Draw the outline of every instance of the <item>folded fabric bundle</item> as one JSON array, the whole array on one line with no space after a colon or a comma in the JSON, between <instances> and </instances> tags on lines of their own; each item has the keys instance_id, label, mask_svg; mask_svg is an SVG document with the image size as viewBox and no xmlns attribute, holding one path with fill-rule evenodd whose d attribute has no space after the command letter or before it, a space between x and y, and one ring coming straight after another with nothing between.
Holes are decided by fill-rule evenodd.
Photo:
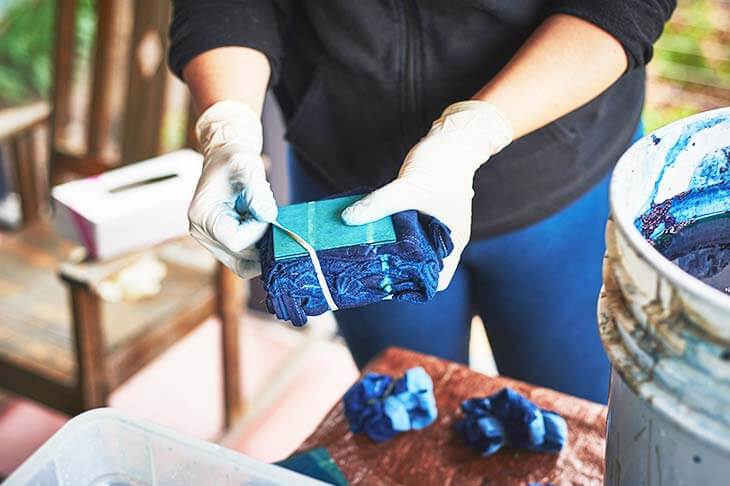
<instances>
[{"instance_id":1,"label":"folded fabric bundle","mask_svg":"<svg viewBox=\"0 0 730 486\"><path fill-rule=\"evenodd\" d=\"M561 416L554 412L540 409L526 398L510 388L505 388L490 396L462 401L461 409L465 415L464 419L456 423L456 429L468 445L486 456L494 454L504 446L510 446L538 452L558 453L567 440L567 424Z\"/></svg>"},{"instance_id":2,"label":"folded fabric bundle","mask_svg":"<svg viewBox=\"0 0 730 486\"><path fill-rule=\"evenodd\" d=\"M391 376L374 373L368 373L348 390L344 397L345 415L349 423L351 431L355 433L366 433L375 443L389 440L399 433L411 430L420 430L431 424L437 418L437 410L431 378L422 367L415 367L410 369L400 378L395 381Z\"/></svg>"},{"instance_id":3,"label":"folded fabric bundle","mask_svg":"<svg viewBox=\"0 0 730 486\"><path fill-rule=\"evenodd\" d=\"M424 303L433 297L437 289L439 273L443 266L442 260L453 250L449 229L436 218L410 210L397 213L391 217L394 234L394 241L350 245L316 251L324 279L337 308L352 308L387 299ZM272 227L259 244L263 286L267 293L266 303L269 312L284 320L289 320L296 326L305 325L308 316L320 315L330 309L321 287L312 259L302 250L302 255L284 258L275 258L274 231ZM339 213L332 212L327 221L315 221L309 227L326 224L328 232L336 236L349 230L339 219Z\"/></svg>"}]
</instances>

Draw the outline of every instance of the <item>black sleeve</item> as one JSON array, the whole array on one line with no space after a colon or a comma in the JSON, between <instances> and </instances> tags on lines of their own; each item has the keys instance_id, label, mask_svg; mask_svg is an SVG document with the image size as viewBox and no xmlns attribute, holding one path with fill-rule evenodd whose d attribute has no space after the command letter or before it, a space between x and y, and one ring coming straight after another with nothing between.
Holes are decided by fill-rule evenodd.
<instances>
[{"instance_id":1,"label":"black sleeve","mask_svg":"<svg viewBox=\"0 0 730 486\"><path fill-rule=\"evenodd\" d=\"M664 25L676 7L676 0L554 0L547 4L544 11L544 16L561 13L572 15L591 22L615 37L623 46L628 59L628 70L646 65L652 57L653 51L652 45L662 33Z\"/></svg>"},{"instance_id":2,"label":"black sleeve","mask_svg":"<svg viewBox=\"0 0 730 486\"><path fill-rule=\"evenodd\" d=\"M277 3L272 0L173 0L173 12L169 35L169 63L171 70L182 79L182 71L186 64L196 56L214 48L229 46L240 46L255 49L263 53L269 61L271 68L271 84L275 84L278 77L278 70L282 49L278 19L279 13Z\"/></svg>"}]
</instances>

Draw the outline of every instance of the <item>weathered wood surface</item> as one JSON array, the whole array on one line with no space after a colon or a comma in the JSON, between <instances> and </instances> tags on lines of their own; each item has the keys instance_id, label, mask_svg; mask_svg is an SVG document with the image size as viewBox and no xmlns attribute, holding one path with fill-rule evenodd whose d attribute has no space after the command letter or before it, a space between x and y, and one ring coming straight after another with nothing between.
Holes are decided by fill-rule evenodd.
<instances>
[{"instance_id":1,"label":"weathered wood surface","mask_svg":"<svg viewBox=\"0 0 730 486\"><path fill-rule=\"evenodd\" d=\"M69 386L73 384L74 363L70 343L70 311L64 287L54 272L60 259L69 257L73 247L55 236L51 228L43 224L35 224L16 234L0 235L0 357L43 377ZM5 373L0 373L1 381Z\"/></svg>"},{"instance_id":2,"label":"weathered wood surface","mask_svg":"<svg viewBox=\"0 0 730 486\"><path fill-rule=\"evenodd\" d=\"M105 406L111 389L107 381L105 352L106 348L104 336L102 330L100 300L90 288L88 284L73 282L69 286L73 316L73 330L78 386L81 392L82 406L89 409Z\"/></svg>"},{"instance_id":3,"label":"weathered wood surface","mask_svg":"<svg viewBox=\"0 0 730 486\"><path fill-rule=\"evenodd\" d=\"M161 141L161 133L165 111L167 81L169 76L165 61L165 55L167 43L167 33L171 12L171 1L159 1L135 0L133 30L129 54L129 76L121 158L123 163L146 159L160 153Z\"/></svg>"},{"instance_id":4,"label":"weathered wood surface","mask_svg":"<svg viewBox=\"0 0 730 486\"><path fill-rule=\"evenodd\" d=\"M101 302L95 309L92 286L84 289L83 277L87 272L92 277L105 273L97 267L108 265L118 269L111 263L89 265L75 274L74 299L56 272L63 261L68 260L75 247L61 240L47 225L37 224L17 233L0 236L0 386L41 398L46 395L33 388L47 380L69 388L83 386L93 396L96 403L113 389L216 311L213 276L210 272L172 262L166 262L168 273L159 295L133 303L115 303ZM3 370L3 362L41 378L33 382L26 380L26 374L14 373L14 380L23 380L14 384ZM76 307L77 329L85 338L85 343L75 344L72 319L72 301ZM81 353L90 365L81 372L82 384L77 381L76 352ZM94 328L97 312L101 317L99 332ZM102 357L94 350L103 342ZM104 385L97 384L103 379Z\"/></svg>"},{"instance_id":5,"label":"weathered wood surface","mask_svg":"<svg viewBox=\"0 0 730 486\"><path fill-rule=\"evenodd\" d=\"M49 187L48 183L47 158L45 130L42 126L33 126L19 133L10 140L10 149L16 180L16 186L20 195L23 220L25 224L33 223L50 214L48 199Z\"/></svg>"},{"instance_id":6,"label":"weathered wood surface","mask_svg":"<svg viewBox=\"0 0 730 486\"><path fill-rule=\"evenodd\" d=\"M122 75L127 69L129 44L131 32L132 12L133 4L132 0L97 0L97 29L94 50L94 61L88 124L87 125L87 156L100 161L112 162L118 159L120 150L116 142L119 138L126 92L126 78Z\"/></svg>"},{"instance_id":7,"label":"weathered wood surface","mask_svg":"<svg viewBox=\"0 0 730 486\"><path fill-rule=\"evenodd\" d=\"M55 41L53 45L53 58L54 62L52 98L53 102L52 133L51 139L54 146L66 137L66 130L70 117L71 92L73 79L75 44L75 19L77 7L77 0L57 0L56 5L55 34Z\"/></svg>"},{"instance_id":8,"label":"weathered wood surface","mask_svg":"<svg viewBox=\"0 0 730 486\"><path fill-rule=\"evenodd\" d=\"M604 431L607 411L606 407L547 389L502 377L488 377L455 363L392 347L370 363L366 370L393 375L400 375L413 366L423 366L433 379L439 415L437 421L422 431L403 433L387 443L376 444L363 435L355 435L349 431L340 401L299 449L306 450L315 447L326 447L352 485L390 485L394 484L417 485L524 485L531 483L602 485L605 442ZM492 394L504 387L512 387L543 408L558 411L568 422L570 439L560 455L541 454L506 448L492 457L482 457L462 443L453 431L454 422L460 418L459 404L464 399Z\"/></svg>"},{"instance_id":9,"label":"weathered wood surface","mask_svg":"<svg viewBox=\"0 0 730 486\"><path fill-rule=\"evenodd\" d=\"M214 273L214 264L204 269L175 260L167 261L168 273L158 296L132 303L99 302L94 285L126 264L133 256L102 263L68 263L74 247L57 236L43 217L47 212L49 179L57 182L100 173L113 165L145 159L159 153L170 77L164 60L171 3L139 0L99 0L93 72L90 87L80 86L74 75L77 63L74 32L78 0L57 0L52 111L45 105L25 111L13 119L13 126L0 120L0 144L8 146L16 172L26 228L16 234L0 235L0 386L71 414L86 408L103 404L110 392L206 319L218 312L222 322L222 336L226 425L232 424L242 413L238 342L244 282L223 268ZM50 136L42 133L50 122ZM65 283L58 278L59 268Z\"/></svg>"},{"instance_id":10,"label":"weathered wood surface","mask_svg":"<svg viewBox=\"0 0 730 486\"><path fill-rule=\"evenodd\" d=\"M36 103L26 106L0 111L0 149L5 148L5 154L9 156L13 174L15 178L15 186L20 195L21 207L23 219L26 223L34 222L49 214L48 195L48 171L47 126L49 111L47 104L43 103Z\"/></svg>"},{"instance_id":11,"label":"weathered wood surface","mask_svg":"<svg viewBox=\"0 0 730 486\"><path fill-rule=\"evenodd\" d=\"M75 45L74 26L79 5L77 0L58 0L56 10L56 36L54 46L54 84L52 96L52 180L64 180L68 173L85 176L95 174L114 166L146 159L159 154L162 146L162 131L168 106L171 75L166 66L165 55L171 6L169 1L123 0L101 0L97 2L97 28L94 40L93 65L87 80L77 75L80 67ZM188 103L184 97L171 103ZM176 109L184 112L182 105Z\"/></svg>"}]
</instances>

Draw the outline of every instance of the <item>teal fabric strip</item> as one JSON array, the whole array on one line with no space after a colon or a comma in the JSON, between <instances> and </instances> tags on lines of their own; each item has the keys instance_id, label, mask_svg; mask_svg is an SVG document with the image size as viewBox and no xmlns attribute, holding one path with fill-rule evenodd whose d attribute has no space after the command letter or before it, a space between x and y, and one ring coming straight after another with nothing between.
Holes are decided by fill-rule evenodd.
<instances>
[{"instance_id":1,"label":"teal fabric strip","mask_svg":"<svg viewBox=\"0 0 730 486\"><path fill-rule=\"evenodd\" d=\"M330 291L326 279L322 270L316 250L304 239L301 236L280 224L278 221L272 223L275 229L282 231L297 242L300 246L304 248L311 260L314 267L317 278L324 297L329 307L331 311L339 310Z\"/></svg>"},{"instance_id":2,"label":"teal fabric strip","mask_svg":"<svg viewBox=\"0 0 730 486\"><path fill-rule=\"evenodd\" d=\"M340 216L342 211L348 206L362 197L362 195L354 195L286 206L279 208L277 221L280 225L297 234L305 240L317 251L339 248L363 244L377 245L396 242L396 236L391 217L387 217L369 224L358 226L348 226L343 223ZM277 261L307 255L307 251L291 236L279 228L274 228L273 235L274 259Z\"/></svg>"},{"instance_id":3,"label":"teal fabric strip","mask_svg":"<svg viewBox=\"0 0 730 486\"><path fill-rule=\"evenodd\" d=\"M316 448L290 457L276 463L277 465L319 480L338 486L348 486L348 481L331 456L325 448Z\"/></svg>"}]
</instances>

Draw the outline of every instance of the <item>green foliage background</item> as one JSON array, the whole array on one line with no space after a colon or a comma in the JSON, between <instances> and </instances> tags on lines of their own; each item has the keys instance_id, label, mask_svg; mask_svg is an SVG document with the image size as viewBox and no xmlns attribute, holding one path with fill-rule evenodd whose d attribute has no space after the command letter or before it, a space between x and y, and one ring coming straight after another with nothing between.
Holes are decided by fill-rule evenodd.
<instances>
[{"instance_id":1,"label":"green foliage background","mask_svg":"<svg viewBox=\"0 0 730 486\"><path fill-rule=\"evenodd\" d=\"M650 74L648 103L644 113L644 120L648 131L694 113L730 104L730 3L726 0L679 0L679 6L655 47L655 55L649 67Z\"/></svg>"},{"instance_id":2,"label":"green foliage background","mask_svg":"<svg viewBox=\"0 0 730 486\"><path fill-rule=\"evenodd\" d=\"M0 107L17 104L47 97L51 86L52 66L52 50L54 34L55 0L0 0ZM79 13L76 20L76 53L82 61L78 64L82 69L88 62L92 47L95 28L95 14L93 0L79 0Z\"/></svg>"}]
</instances>

